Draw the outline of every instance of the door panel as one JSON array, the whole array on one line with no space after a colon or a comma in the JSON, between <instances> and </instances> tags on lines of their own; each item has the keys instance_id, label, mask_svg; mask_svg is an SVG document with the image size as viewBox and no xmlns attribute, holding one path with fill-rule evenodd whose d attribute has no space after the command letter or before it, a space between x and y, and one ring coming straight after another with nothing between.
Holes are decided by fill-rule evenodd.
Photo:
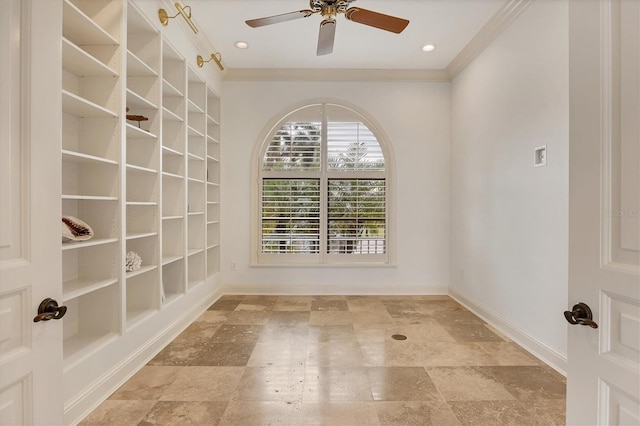
<instances>
[{"instance_id":1,"label":"door panel","mask_svg":"<svg viewBox=\"0 0 640 426\"><path fill-rule=\"evenodd\" d=\"M607 425L640 424L640 130L640 3L635 0L570 1L570 154L569 247L569 303L586 302L591 308L599 328L593 329L577 325L571 326L568 335L567 423L571 425L598 424Z\"/></svg>"},{"instance_id":2,"label":"door panel","mask_svg":"<svg viewBox=\"0 0 640 426\"><path fill-rule=\"evenodd\" d=\"M60 250L60 170L59 151L60 117L54 113L60 109L60 88L51 82L61 81L60 68L61 1L37 0L5 0L0 18L0 46L3 56L0 66L0 347L0 425L63 424L63 407L60 389L62 381L62 321L32 322L41 301L46 297L59 297L61 293Z\"/></svg>"}]
</instances>

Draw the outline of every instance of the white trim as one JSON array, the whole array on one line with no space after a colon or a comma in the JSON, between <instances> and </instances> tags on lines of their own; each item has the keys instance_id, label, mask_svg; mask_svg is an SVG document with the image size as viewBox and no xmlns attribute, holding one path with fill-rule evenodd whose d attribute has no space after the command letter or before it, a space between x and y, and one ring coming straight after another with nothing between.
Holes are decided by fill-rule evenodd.
<instances>
[{"instance_id":1,"label":"white trim","mask_svg":"<svg viewBox=\"0 0 640 426\"><path fill-rule=\"evenodd\" d=\"M234 68L227 70L224 76L224 81L304 81L323 82L327 81L336 82L449 82L449 76L446 70L442 69L310 69L278 68Z\"/></svg>"},{"instance_id":2,"label":"white trim","mask_svg":"<svg viewBox=\"0 0 640 426\"><path fill-rule=\"evenodd\" d=\"M529 352L534 356L561 374L566 377L567 365L567 355L559 352L545 343L513 323L498 313L489 308L474 302L469 298L454 290L449 288L449 296L502 333Z\"/></svg>"},{"instance_id":3,"label":"white trim","mask_svg":"<svg viewBox=\"0 0 640 426\"><path fill-rule=\"evenodd\" d=\"M458 54L445 69L330 69L302 68L233 68L225 70L223 81L289 81L338 82L449 82L453 80L522 13L532 0L507 0L504 5L485 25L476 35Z\"/></svg>"},{"instance_id":4,"label":"white trim","mask_svg":"<svg viewBox=\"0 0 640 426\"><path fill-rule=\"evenodd\" d=\"M504 5L485 25L476 35L459 53L451 62L446 69L450 81L452 81L504 31L524 10L532 0L509 0Z\"/></svg>"},{"instance_id":5,"label":"white trim","mask_svg":"<svg viewBox=\"0 0 640 426\"><path fill-rule=\"evenodd\" d=\"M114 392L135 374L191 324L210 306L221 297L222 291L218 288L208 297L188 310L165 328L141 345L135 350L130 352L129 356L88 386L82 391L64 404L64 414L65 424L77 424L94 410Z\"/></svg>"},{"instance_id":6,"label":"white trim","mask_svg":"<svg viewBox=\"0 0 640 426\"><path fill-rule=\"evenodd\" d=\"M306 283L304 284L228 284L223 286L224 294L253 295L278 295L282 296L291 295L302 295L306 296L321 295L366 295L370 296L377 295L448 295L448 285L425 285L423 284L390 286L386 284L366 284L366 287L357 290L354 286L346 286L343 284L312 284Z\"/></svg>"}]
</instances>

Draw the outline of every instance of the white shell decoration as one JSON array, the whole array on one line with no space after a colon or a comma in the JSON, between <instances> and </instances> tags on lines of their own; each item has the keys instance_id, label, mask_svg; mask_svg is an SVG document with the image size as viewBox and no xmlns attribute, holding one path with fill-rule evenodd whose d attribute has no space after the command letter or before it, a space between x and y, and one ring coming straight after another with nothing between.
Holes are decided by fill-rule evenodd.
<instances>
[{"instance_id":1,"label":"white shell decoration","mask_svg":"<svg viewBox=\"0 0 640 426\"><path fill-rule=\"evenodd\" d=\"M126 252L125 271L128 272L132 272L140 269L142 264L142 260L140 255L133 251Z\"/></svg>"},{"instance_id":2,"label":"white shell decoration","mask_svg":"<svg viewBox=\"0 0 640 426\"><path fill-rule=\"evenodd\" d=\"M70 242L85 241L93 237L94 233L92 229L88 224L77 218L72 216L62 216L62 225L61 229L62 235L62 242Z\"/></svg>"}]
</instances>

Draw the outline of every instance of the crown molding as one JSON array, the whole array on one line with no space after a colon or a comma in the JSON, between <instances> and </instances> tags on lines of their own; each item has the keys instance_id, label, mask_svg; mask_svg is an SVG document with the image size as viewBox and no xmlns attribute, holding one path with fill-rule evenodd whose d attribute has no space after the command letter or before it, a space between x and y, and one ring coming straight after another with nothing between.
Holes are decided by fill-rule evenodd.
<instances>
[{"instance_id":1,"label":"crown molding","mask_svg":"<svg viewBox=\"0 0 640 426\"><path fill-rule=\"evenodd\" d=\"M531 0L507 0L503 6L487 23L478 33L460 52L445 69L451 82L510 25L523 11L530 4Z\"/></svg>"},{"instance_id":2,"label":"crown molding","mask_svg":"<svg viewBox=\"0 0 640 426\"><path fill-rule=\"evenodd\" d=\"M316 82L449 82L453 80L503 32L526 8L533 0L506 0L504 4L476 35L459 53L445 69L327 69L265 68L236 68L226 69L223 77L223 81L287 81Z\"/></svg>"},{"instance_id":3,"label":"crown molding","mask_svg":"<svg viewBox=\"0 0 640 426\"><path fill-rule=\"evenodd\" d=\"M282 68L233 68L227 70L224 76L224 81L288 81L347 82L449 82L449 77L447 71L443 69L304 69Z\"/></svg>"}]
</instances>

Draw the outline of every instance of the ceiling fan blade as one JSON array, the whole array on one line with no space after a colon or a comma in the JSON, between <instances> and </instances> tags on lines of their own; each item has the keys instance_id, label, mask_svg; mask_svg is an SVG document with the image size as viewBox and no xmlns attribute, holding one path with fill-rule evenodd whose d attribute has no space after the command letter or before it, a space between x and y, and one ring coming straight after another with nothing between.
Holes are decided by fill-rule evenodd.
<instances>
[{"instance_id":1,"label":"ceiling fan blade","mask_svg":"<svg viewBox=\"0 0 640 426\"><path fill-rule=\"evenodd\" d=\"M402 32L410 22L408 20L380 13L356 7L350 7L345 13L346 18L355 22L398 34Z\"/></svg>"},{"instance_id":2,"label":"ceiling fan blade","mask_svg":"<svg viewBox=\"0 0 640 426\"><path fill-rule=\"evenodd\" d=\"M333 52L334 40L335 36L336 22L334 19L326 19L321 22L317 50L317 56L329 54Z\"/></svg>"},{"instance_id":3,"label":"ceiling fan blade","mask_svg":"<svg viewBox=\"0 0 640 426\"><path fill-rule=\"evenodd\" d=\"M253 28L284 22L307 17L317 12L310 10L300 10L298 11L266 17L255 19L245 21L247 25Z\"/></svg>"}]
</instances>

